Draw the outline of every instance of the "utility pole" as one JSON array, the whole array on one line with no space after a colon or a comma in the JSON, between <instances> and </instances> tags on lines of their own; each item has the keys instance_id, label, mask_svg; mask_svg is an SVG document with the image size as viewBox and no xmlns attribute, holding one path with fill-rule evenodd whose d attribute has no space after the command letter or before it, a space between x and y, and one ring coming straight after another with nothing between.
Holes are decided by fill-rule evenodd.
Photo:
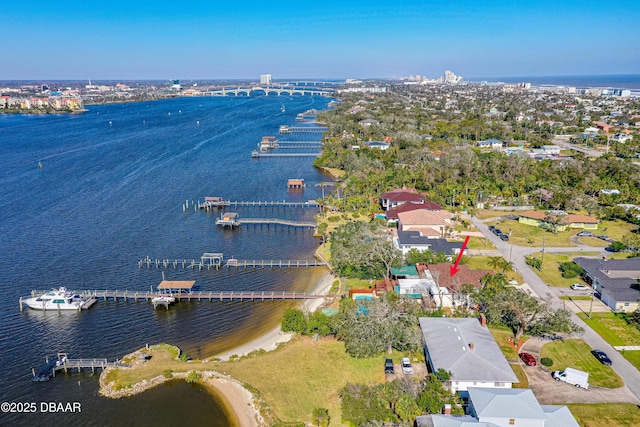
<instances>
[{"instance_id":1,"label":"utility pole","mask_svg":"<svg viewBox=\"0 0 640 427\"><path fill-rule=\"evenodd\" d=\"M592 287L591 294L591 298L589 312L588 318L591 319L592 317L592 309L595 292L595 287L594 289L595 283L595 281L592 281L591 286Z\"/></svg>"},{"instance_id":2,"label":"utility pole","mask_svg":"<svg viewBox=\"0 0 640 427\"><path fill-rule=\"evenodd\" d=\"M547 237L543 235L542 245L541 264L541 268L542 268L544 261L545 242L545 237Z\"/></svg>"}]
</instances>

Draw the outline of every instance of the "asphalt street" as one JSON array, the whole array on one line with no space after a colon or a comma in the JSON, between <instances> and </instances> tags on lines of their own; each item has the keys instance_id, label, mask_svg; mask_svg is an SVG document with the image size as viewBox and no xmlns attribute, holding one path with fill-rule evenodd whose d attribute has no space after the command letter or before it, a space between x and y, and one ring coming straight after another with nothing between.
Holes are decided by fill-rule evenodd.
<instances>
[{"instance_id":1,"label":"asphalt street","mask_svg":"<svg viewBox=\"0 0 640 427\"><path fill-rule=\"evenodd\" d=\"M516 246L502 240L493 234L483 222L475 217L470 217L472 222L496 247L504 258L513 262L514 267L522 276L531 289L540 297L544 297L548 294L552 295L551 303L554 309L560 309L564 307L563 301L557 297L562 294L559 289L549 286L525 263L525 256L535 252L540 252L542 248L537 248ZM612 367L621 377L631 392L640 400L640 372L618 352L574 313L571 319L577 324L584 328L585 332L580 337L593 348L605 351L612 361ZM545 248L545 252L574 252L582 250L589 252L595 251L602 252L603 248L580 246L581 247L558 248Z\"/></svg>"}]
</instances>

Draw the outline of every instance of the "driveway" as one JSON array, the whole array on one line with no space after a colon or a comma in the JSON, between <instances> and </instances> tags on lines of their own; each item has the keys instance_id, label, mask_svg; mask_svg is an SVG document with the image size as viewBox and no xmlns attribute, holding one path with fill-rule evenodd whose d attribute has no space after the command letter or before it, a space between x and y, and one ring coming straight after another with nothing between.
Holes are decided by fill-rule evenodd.
<instances>
[{"instance_id":1,"label":"driveway","mask_svg":"<svg viewBox=\"0 0 640 427\"><path fill-rule=\"evenodd\" d=\"M529 386L533 391L538 400L543 404L549 404L560 403L564 404L571 403L591 403L624 402L640 404L640 399L626 386L614 389L592 386L587 390L573 386L561 381L557 381L552 378L552 372L546 367L538 363L538 366L526 366L521 360L519 363L523 368L529 380ZM540 357L540 350L542 346L550 341L549 339L531 338L523 345L522 350L531 354L539 361Z\"/></svg>"},{"instance_id":2,"label":"driveway","mask_svg":"<svg viewBox=\"0 0 640 427\"><path fill-rule=\"evenodd\" d=\"M564 302L558 298L558 291L544 283L540 277L525 263L525 256L530 253L532 248L517 246L503 241L488 230L487 226L479 219L471 217L471 221L496 247L505 259L511 259L516 270L521 273L525 281L536 294L543 297L548 294L552 294L551 306L556 309L561 309L565 307ZM613 363L613 368L624 381L637 400L640 398L640 372L617 351L593 330L573 312L571 321L584 328L585 332L580 337L593 348L597 348L607 352ZM545 251L554 252L560 248L545 248ZM589 247L582 247L585 251L592 249ZM576 251L575 247L564 251ZM597 251L602 251L602 248L597 248Z\"/></svg>"}]
</instances>

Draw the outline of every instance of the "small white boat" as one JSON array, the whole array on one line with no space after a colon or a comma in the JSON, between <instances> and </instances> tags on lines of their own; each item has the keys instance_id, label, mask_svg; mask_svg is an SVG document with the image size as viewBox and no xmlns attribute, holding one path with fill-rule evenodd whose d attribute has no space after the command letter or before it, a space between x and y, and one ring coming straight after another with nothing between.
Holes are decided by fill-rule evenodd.
<instances>
[{"instance_id":1,"label":"small white boat","mask_svg":"<svg viewBox=\"0 0 640 427\"><path fill-rule=\"evenodd\" d=\"M25 299L23 301L29 308L37 310L80 310L84 306L86 302L80 295L74 294L66 289L65 287L60 287L39 296Z\"/></svg>"},{"instance_id":2,"label":"small white boat","mask_svg":"<svg viewBox=\"0 0 640 427\"><path fill-rule=\"evenodd\" d=\"M152 299L152 303L157 304L170 304L174 302L175 302L175 297L168 295L164 295L160 296L157 296Z\"/></svg>"}]
</instances>

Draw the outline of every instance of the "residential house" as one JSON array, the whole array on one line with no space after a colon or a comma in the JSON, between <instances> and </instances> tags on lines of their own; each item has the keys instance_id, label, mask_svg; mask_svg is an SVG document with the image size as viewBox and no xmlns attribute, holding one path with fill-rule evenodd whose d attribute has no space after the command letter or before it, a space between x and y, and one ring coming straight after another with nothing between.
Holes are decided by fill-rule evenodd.
<instances>
[{"instance_id":1,"label":"residential house","mask_svg":"<svg viewBox=\"0 0 640 427\"><path fill-rule=\"evenodd\" d=\"M359 121L359 123L361 126L368 127L374 125L379 125L380 123L379 121L372 119L366 119Z\"/></svg>"},{"instance_id":2,"label":"residential house","mask_svg":"<svg viewBox=\"0 0 640 427\"><path fill-rule=\"evenodd\" d=\"M513 383L519 382L512 369L486 325L486 321L482 315L480 320L472 318L419 318L419 323L425 339L425 346L426 362L430 372L436 372L439 368L451 373L451 379L444 385L453 393L460 392L460 396L464 399L469 397L468 388L473 387L482 387L510 389Z\"/></svg>"},{"instance_id":3,"label":"residential house","mask_svg":"<svg viewBox=\"0 0 640 427\"><path fill-rule=\"evenodd\" d=\"M380 195L380 201L381 207L385 210L407 203L424 204L425 200L423 195L418 193L417 189L410 188L406 189L395 189L389 192L384 193Z\"/></svg>"},{"instance_id":4,"label":"residential house","mask_svg":"<svg viewBox=\"0 0 640 427\"><path fill-rule=\"evenodd\" d=\"M476 145L480 148L490 148L496 150L497 150L501 149L504 145L503 141L502 141L495 139L490 139L488 140L478 141Z\"/></svg>"},{"instance_id":5,"label":"residential house","mask_svg":"<svg viewBox=\"0 0 640 427\"><path fill-rule=\"evenodd\" d=\"M423 236L440 237L444 237L449 228L453 223L452 219L454 215L444 210L435 211L425 210L411 210L413 211L402 212L398 213L398 230L403 231L420 231Z\"/></svg>"},{"instance_id":6,"label":"residential house","mask_svg":"<svg viewBox=\"0 0 640 427\"><path fill-rule=\"evenodd\" d=\"M450 414L450 408L445 407L445 413L420 416L416 418L416 427L507 427L514 426L537 427L580 427L567 406L551 405L541 405L536 398L531 389L505 389L470 387L468 391L469 397L468 401L467 416L454 416Z\"/></svg>"},{"instance_id":7,"label":"residential house","mask_svg":"<svg viewBox=\"0 0 640 427\"><path fill-rule=\"evenodd\" d=\"M451 256L457 255L460 251L462 246L462 242L450 242L445 239L431 237L429 236L423 236L419 231L413 230L406 231L398 230L397 232L397 236L393 238L393 243L396 248L402 252L404 257L410 250L415 249L420 252L424 252L430 250L435 253L441 252Z\"/></svg>"},{"instance_id":8,"label":"residential house","mask_svg":"<svg viewBox=\"0 0 640 427\"><path fill-rule=\"evenodd\" d=\"M462 285L466 284L470 284L478 289L482 287L480 280L488 274L493 274L494 272L490 270L473 270L466 265L459 265L457 274L451 276L450 271L451 263L445 263L431 264L423 263L416 263L416 269L420 278L432 278L433 284L429 289L429 294L436 308L463 306L470 304L469 295L464 295L460 293Z\"/></svg>"},{"instance_id":9,"label":"residential house","mask_svg":"<svg viewBox=\"0 0 640 427\"><path fill-rule=\"evenodd\" d=\"M398 214L401 212L406 212L414 210L419 210L421 209L433 211L438 211L443 210L441 206L435 203L428 201L423 202L419 203L410 202L401 204L392 208L387 209L384 214L378 214L375 216L379 218L386 219L390 223L395 223L399 222L399 218Z\"/></svg>"},{"instance_id":10,"label":"residential house","mask_svg":"<svg viewBox=\"0 0 640 427\"><path fill-rule=\"evenodd\" d=\"M581 214L568 214L562 211L538 211L530 210L518 214L520 223L539 227L544 223L555 224L558 231L564 231L570 228L574 229L597 230L599 220L590 216Z\"/></svg>"},{"instance_id":11,"label":"residential house","mask_svg":"<svg viewBox=\"0 0 640 427\"><path fill-rule=\"evenodd\" d=\"M556 145L544 145L542 148L543 153L547 155L559 155L562 148Z\"/></svg>"},{"instance_id":12,"label":"residential house","mask_svg":"<svg viewBox=\"0 0 640 427\"><path fill-rule=\"evenodd\" d=\"M593 286L594 291L599 293L601 300L615 312L632 312L639 308L638 299L640 296L640 285L638 281L640 278L640 257L617 260L607 260L579 257L572 261L583 268L585 281Z\"/></svg>"},{"instance_id":13,"label":"residential house","mask_svg":"<svg viewBox=\"0 0 640 427\"><path fill-rule=\"evenodd\" d=\"M367 141L369 142L364 142L363 145L371 149L372 149L387 150L390 146L391 145L387 142L377 141Z\"/></svg>"}]
</instances>

